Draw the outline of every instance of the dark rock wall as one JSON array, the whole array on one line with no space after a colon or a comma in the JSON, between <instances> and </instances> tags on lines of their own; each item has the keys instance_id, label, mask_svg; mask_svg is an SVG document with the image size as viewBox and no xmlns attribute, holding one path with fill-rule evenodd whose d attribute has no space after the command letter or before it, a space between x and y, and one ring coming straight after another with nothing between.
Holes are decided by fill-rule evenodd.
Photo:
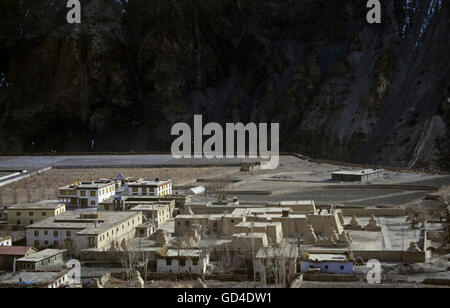
<instances>
[{"instance_id":1,"label":"dark rock wall","mask_svg":"<svg viewBox=\"0 0 450 308\"><path fill-rule=\"evenodd\" d=\"M65 22L66 0L0 0L0 152L89 151L95 139L94 151L169 151L171 142L170 127L177 121L192 121L192 114L204 114L204 122L281 122L281 150L300 152L314 157L408 167L432 167L449 168L450 78L450 2L435 0L383 0L383 24L370 26L365 20L366 10L364 1L356 0L246 0L120 0L83 0L82 25L69 25Z\"/></svg>"}]
</instances>

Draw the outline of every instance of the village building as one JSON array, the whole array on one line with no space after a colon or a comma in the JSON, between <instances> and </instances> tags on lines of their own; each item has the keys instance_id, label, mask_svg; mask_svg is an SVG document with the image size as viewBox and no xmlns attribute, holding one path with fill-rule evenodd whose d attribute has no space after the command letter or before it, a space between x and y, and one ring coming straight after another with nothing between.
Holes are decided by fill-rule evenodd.
<instances>
[{"instance_id":1,"label":"village building","mask_svg":"<svg viewBox=\"0 0 450 308\"><path fill-rule=\"evenodd\" d=\"M333 172L332 175L332 180L335 181L362 182L366 182L372 180L370 179L378 178L382 176L383 170L371 169L367 169L365 170L358 170L356 171L352 170L348 170Z\"/></svg>"},{"instance_id":2,"label":"village building","mask_svg":"<svg viewBox=\"0 0 450 308\"><path fill-rule=\"evenodd\" d=\"M37 249L30 246L0 246L0 269L8 271L15 271L14 267L16 260L28 256L37 252Z\"/></svg>"},{"instance_id":3,"label":"village building","mask_svg":"<svg viewBox=\"0 0 450 308\"><path fill-rule=\"evenodd\" d=\"M8 207L7 212L7 220L9 225L26 226L33 224L46 219L52 217L59 215L66 212L66 205L59 202L46 201L42 201L37 203L29 203L19 204L12 206Z\"/></svg>"},{"instance_id":4,"label":"village building","mask_svg":"<svg viewBox=\"0 0 450 308\"><path fill-rule=\"evenodd\" d=\"M128 195L137 196L154 196L163 197L172 195L173 187L172 180L159 180L158 178L152 181L147 180L139 181L135 183L128 183Z\"/></svg>"},{"instance_id":5,"label":"village building","mask_svg":"<svg viewBox=\"0 0 450 308\"><path fill-rule=\"evenodd\" d=\"M135 206L129 210L132 211L142 212L144 218L146 222L153 222L156 228L158 228L167 221L172 218L172 214L171 209L169 204L159 203L153 203L151 204L146 204Z\"/></svg>"},{"instance_id":6,"label":"village building","mask_svg":"<svg viewBox=\"0 0 450 308\"><path fill-rule=\"evenodd\" d=\"M224 235L232 235L234 226L240 223L245 221L246 218L241 215L228 214L224 215L179 215L175 217L175 235L182 235L188 232L192 231L193 227L196 227L202 231L207 234Z\"/></svg>"},{"instance_id":7,"label":"village building","mask_svg":"<svg viewBox=\"0 0 450 308\"><path fill-rule=\"evenodd\" d=\"M57 266L62 267L64 263L67 254L67 250L51 249L46 249L41 251L24 257L17 260L16 265L16 269L20 271L21 270L34 271L39 270L39 271Z\"/></svg>"},{"instance_id":8,"label":"village building","mask_svg":"<svg viewBox=\"0 0 450 308\"><path fill-rule=\"evenodd\" d=\"M268 239L271 244L280 244L283 239L283 235L282 226L281 222L255 222L245 221L247 222L242 222L234 226L233 233L237 234L246 233L265 233Z\"/></svg>"},{"instance_id":9,"label":"village building","mask_svg":"<svg viewBox=\"0 0 450 308\"><path fill-rule=\"evenodd\" d=\"M70 283L69 272L69 268L61 271L54 271L46 272L38 271L34 272L28 271L14 272L16 273L8 274L0 278L0 288L62 288L68 286Z\"/></svg>"},{"instance_id":10,"label":"village building","mask_svg":"<svg viewBox=\"0 0 450 308\"><path fill-rule=\"evenodd\" d=\"M146 222L136 227L136 236L134 237L141 238L147 238L149 237L156 232L157 229L153 223Z\"/></svg>"},{"instance_id":11,"label":"village building","mask_svg":"<svg viewBox=\"0 0 450 308\"><path fill-rule=\"evenodd\" d=\"M169 206L170 213L173 213L176 206L176 202L175 198L169 197L145 196L116 196L104 201L99 204L99 211L128 211L139 205L165 205Z\"/></svg>"},{"instance_id":12,"label":"village building","mask_svg":"<svg viewBox=\"0 0 450 308\"><path fill-rule=\"evenodd\" d=\"M157 273L186 274L190 274L203 275L206 273L210 260L209 254L203 250L199 249L168 249L164 248L156 254L157 264Z\"/></svg>"},{"instance_id":13,"label":"village building","mask_svg":"<svg viewBox=\"0 0 450 308\"><path fill-rule=\"evenodd\" d=\"M179 215L175 217L175 235L181 236L188 233L194 229L198 230L208 235L227 236L231 236L235 234L264 233L271 244L279 244L283 238L297 238L302 235L316 238L316 240L308 243L315 245L321 243L317 241L318 235L323 235L330 239L325 246L334 246L347 247L350 241L344 232L343 222L345 222L341 210L323 211L305 215L301 214L291 214L291 208L241 208L233 211L233 214L211 215Z\"/></svg>"},{"instance_id":14,"label":"village building","mask_svg":"<svg viewBox=\"0 0 450 308\"><path fill-rule=\"evenodd\" d=\"M327 254L310 254L305 260L301 260L300 263L301 272L306 273L317 270L321 273L328 274L353 274L354 268L354 262L348 258L347 254Z\"/></svg>"},{"instance_id":15,"label":"village building","mask_svg":"<svg viewBox=\"0 0 450 308\"><path fill-rule=\"evenodd\" d=\"M12 246L12 237L10 236L0 236L0 246Z\"/></svg>"},{"instance_id":16,"label":"village building","mask_svg":"<svg viewBox=\"0 0 450 308\"><path fill-rule=\"evenodd\" d=\"M272 209L276 208L281 209L290 209L291 214L312 214L317 212L314 200L296 201L285 201L275 202L269 201L265 202L261 201L256 202L242 201L236 199L236 200L225 202L187 202L184 206L189 206L192 210L194 214L203 215L208 214L212 215L216 214L231 213L236 210L269 208Z\"/></svg>"},{"instance_id":17,"label":"village building","mask_svg":"<svg viewBox=\"0 0 450 308\"><path fill-rule=\"evenodd\" d=\"M106 179L102 179L97 181L91 182L77 182L71 185L59 188L58 193L58 199L68 207L75 208L98 208L99 204L115 195L116 189L115 183L113 181Z\"/></svg>"},{"instance_id":18,"label":"village building","mask_svg":"<svg viewBox=\"0 0 450 308\"><path fill-rule=\"evenodd\" d=\"M125 241L135 237L136 227L143 223L142 212L87 212L70 211L63 214L26 227L26 240L28 244L41 248L64 248L76 255L83 249L92 249L102 251L115 250Z\"/></svg>"},{"instance_id":19,"label":"village building","mask_svg":"<svg viewBox=\"0 0 450 308\"><path fill-rule=\"evenodd\" d=\"M235 250L240 250L246 252L248 252L248 256L254 256L261 248L268 247L269 243L268 238L266 233L241 233L239 234L233 234L232 239L231 247Z\"/></svg>"}]
</instances>

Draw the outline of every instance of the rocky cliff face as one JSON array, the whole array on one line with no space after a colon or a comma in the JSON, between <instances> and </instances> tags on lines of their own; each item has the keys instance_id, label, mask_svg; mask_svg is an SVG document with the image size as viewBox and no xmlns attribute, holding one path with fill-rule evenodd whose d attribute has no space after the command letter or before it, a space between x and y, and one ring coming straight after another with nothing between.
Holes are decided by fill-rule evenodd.
<instances>
[{"instance_id":1,"label":"rocky cliff face","mask_svg":"<svg viewBox=\"0 0 450 308\"><path fill-rule=\"evenodd\" d=\"M314 157L408 167L432 167L449 168L450 78L450 2L435 0L383 0L383 24L370 26L365 20L367 10L360 0L288 0L284 1L232 0L139 0L117 1L111 0L83 1L82 25L69 25L65 22L66 0L5 0L0 3L0 152L50 151L90 151L94 139L96 151L125 151L170 150L170 126L177 121L192 121L192 115L202 113L206 122L281 122L281 150L300 152Z\"/></svg>"}]
</instances>

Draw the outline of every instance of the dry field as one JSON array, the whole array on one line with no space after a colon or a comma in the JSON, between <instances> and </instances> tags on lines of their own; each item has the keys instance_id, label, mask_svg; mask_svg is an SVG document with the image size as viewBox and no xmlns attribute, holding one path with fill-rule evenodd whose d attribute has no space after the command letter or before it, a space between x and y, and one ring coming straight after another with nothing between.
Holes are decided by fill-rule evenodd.
<instances>
[{"instance_id":1,"label":"dry field","mask_svg":"<svg viewBox=\"0 0 450 308\"><path fill-rule=\"evenodd\" d=\"M25 179L0 188L0 207L25 202L33 202L43 200L57 199L57 188L71 184L78 180L88 181L103 178L113 178L120 173L127 177L138 177L146 179L152 179L156 178L165 179L172 179L175 185L185 185L194 182L198 178L206 178L230 175L238 172L240 168L209 167L211 168L173 168L125 169L53 169L40 175Z\"/></svg>"}]
</instances>

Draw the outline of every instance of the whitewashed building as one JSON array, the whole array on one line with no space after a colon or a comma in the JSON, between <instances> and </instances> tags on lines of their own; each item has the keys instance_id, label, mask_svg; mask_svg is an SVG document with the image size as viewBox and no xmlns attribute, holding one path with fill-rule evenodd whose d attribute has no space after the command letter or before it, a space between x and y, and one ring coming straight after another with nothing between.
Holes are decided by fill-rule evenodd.
<instances>
[{"instance_id":1,"label":"whitewashed building","mask_svg":"<svg viewBox=\"0 0 450 308\"><path fill-rule=\"evenodd\" d=\"M110 180L106 179L102 179L97 181L91 182L79 182L63 187L59 188L59 192L58 197L60 202L65 203L67 207L86 208L98 208L99 204L115 195L116 191L116 186L114 182Z\"/></svg>"},{"instance_id":2,"label":"whitewashed building","mask_svg":"<svg viewBox=\"0 0 450 308\"><path fill-rule=\"evenodd\" d=\"M75 211L69 211L62 214L29 226L26 229L26 240L30 245L41 249L48 248L67 249L72 253L76 255L83 249L92 249L100 251L105 251L114 249L120 246L123 240L126 241L135 237L137 227L143 223L142 212L93 212L87 213Z\"/></svg>"},{"instance_id":3,"label":"whitewashed building","mask_svg":"<svg viewBox=\"0 0 450 308\"><path fill-rule=\"evenodd\" d=\"M11 236L0 236L0 246L12 246L12 240Z\"/></svg>"},{"instance_id":4,"label":"whitewashed building","mask_svg":"<svg viewBox=\"0 0 450 308\"><path fill-rule=\"evenodd\" d=\"M134 196L156 196L163 197L167 196L172 195L173 191L173 187L172 180L162 180L156 179L152 181L145 180L127 184L128 188L128 194Z\"/></svg>"},{"instance_id":5,"label":"whitewashed building","mask_svg":"<svg viewBox=\"0 0 450 308\"><path fill-rule=\"evenodd\" d=\"M203 275L205 274L210 261L209 253L199 249L164 249L157 254L157 272L160 273L185 274L192 274Z\"/></svg>"}]
</instances>

